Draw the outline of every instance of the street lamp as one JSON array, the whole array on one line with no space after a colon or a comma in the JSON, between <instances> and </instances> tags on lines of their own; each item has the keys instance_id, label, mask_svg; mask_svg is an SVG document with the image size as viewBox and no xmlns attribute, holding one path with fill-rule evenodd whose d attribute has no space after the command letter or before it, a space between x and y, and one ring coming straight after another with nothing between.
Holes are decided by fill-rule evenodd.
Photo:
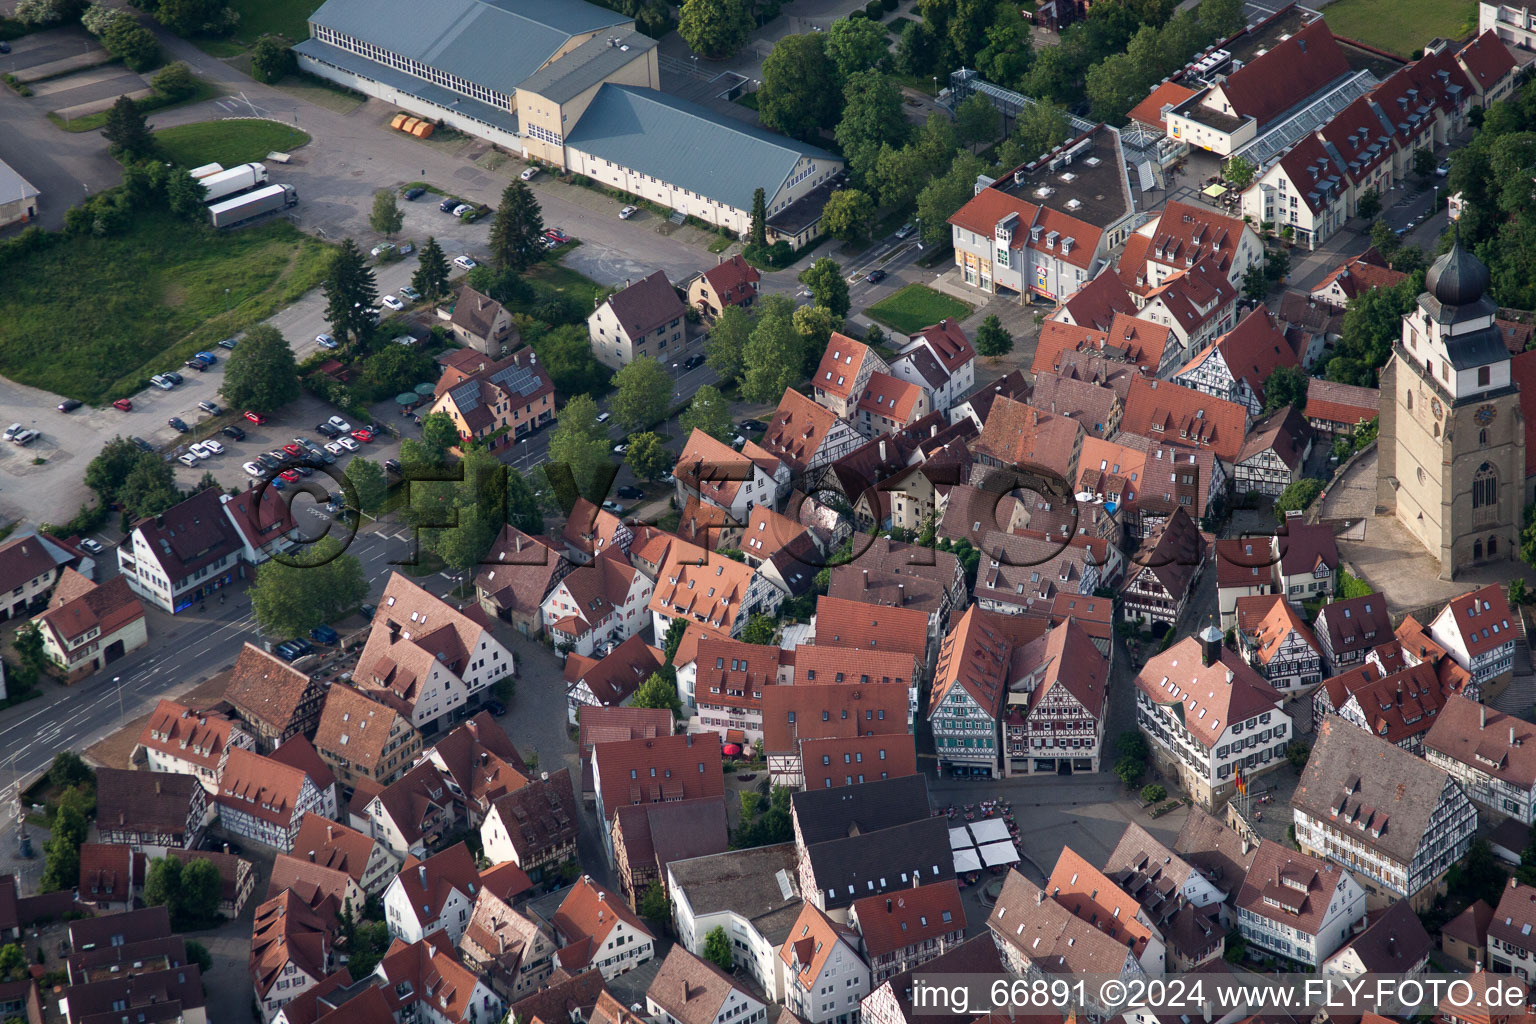
<instances>
[{"instance_id":1,"label":"street lamp","mask_svg":"<svg viewBox=\"0 0 1536 1024\"><path fill-rule=\"evenodd\" d=\"M116 688L120 710L120 726L126 724L121 683L121 676L113 676L113 683Z\"/></svg>"}]
</instances>

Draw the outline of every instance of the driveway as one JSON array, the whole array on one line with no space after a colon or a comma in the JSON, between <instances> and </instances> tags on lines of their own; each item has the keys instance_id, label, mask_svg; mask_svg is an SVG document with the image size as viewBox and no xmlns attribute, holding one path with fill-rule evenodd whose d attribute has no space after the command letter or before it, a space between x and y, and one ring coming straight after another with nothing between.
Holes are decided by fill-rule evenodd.
<instances>
[{"instance_id":1,"label":"driveway","mask_svg":"<svg viewBox=\"0 0 1536 1024\"><path fill-rule=\"evenodd\" d=\"M71 134L54 127L44 114L58 105L43 96L25 99L8 88L0 88L0 154L0 158L39 190L39 217L34 223L49 231L62 227L65 211L87 195L121 183L122 167L107 154L105 143L98 132ZM77 28L47 30L12 41L13 52L0 59L0 71L11 73L81 52L91 43L84 30ZM20 224L0 230L0 237L21 231Z\"/></svg>"}]
</instances>

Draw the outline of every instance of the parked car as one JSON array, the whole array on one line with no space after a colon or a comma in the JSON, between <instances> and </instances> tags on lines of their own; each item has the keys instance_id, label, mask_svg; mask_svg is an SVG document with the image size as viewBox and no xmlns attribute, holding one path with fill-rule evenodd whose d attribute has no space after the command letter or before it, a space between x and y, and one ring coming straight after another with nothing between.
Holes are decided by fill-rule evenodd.
<instances>
[{"instance_id":1,"label":"parked car","mask_svg":"<svg viewBox=\"0 0 1536 1024\"><path fill-rule=\"evenodd\" d=\"M567 243L571 240L569 235L565 233L562 228L557 227L546 229L545 237L552 239L561 244Z\"/></svg>"},{"instance_id":2,"label":"parked car","mask_svg":"<svg viewBox=\"0 0 1536 1024\"><path fill-rule=\"evenodd\" d=\"M282 445L282 451L289 455L298 456L304 452L302 446L292 443Z\"/></svg>"},{"instance_id":3,"label":"parked car","mask_svg":"<svg viewBox=\"0 0 1536 1024\"><path fill-rule=\"evenodd\" d=\"M324 446L326 451L334 456L340 454L345 450L341 444L337 441L333 441L328 443Z\"/></svg>"},{"instance_id":4,"label":"parked car","mask_svg":"<svg viewBox=\"0 0 1536 1024\"><path fill-rule=\"evenodd\" d=\"M915 224L909 220L895 232L895 237L899 239L904 239L912 235L915 230Z\"/></svg>"},{"instance_id":5,"label":"parked car","mask_svg":"<svg viewBox=\"0 0 1536 1024\"><path fill-rule=\"evenodd\" d=\"M624 507L620 504L611 500L605 500L602 504L603 509L613 514L620 515L624 512Z\"/></svg>"},{"instance_id":6,"label":"parked car","mask_svg":"<svg viewBox=\"0 0 1536 1024\"><path fill-rule=\"evenodd\" d=\"M133 407L130 399L124 398L115 400L112 404L115 408L122 411L131 411Z\"/></svg>"},{"instance_id":7,"label":"parked car","mask_svg":"<svg viewBox=\"0 0 1536 1024\"><path fill-rule=\"evenodd\" d=\"M200 360L210 366L217 364L218 358L216 355L208 351L199 351L194 354L193 358Z\"/></svg>"},{"instance_id":8,"label":"parked car","mask_svg":"<svg viewBox=\"0 0 1536 1024\"><path fill-rule=\"evenodd\" d=\"M202 400L198 402L198 407L211 415L221 415L222 411L221 407L209 400Z\"/></svg>"},{"instance_id":9,"label":"parked car","mask_svg":"<svg viewBox=\"0 0 1536 1024\"><path fill-rule=\"evenodd\" d=\"M447 197L439 203L439 207L440 211L447 213L452 211L460 204L460 200L454 197Z\"/></svg>"},{"instance_id":10,"label":"parked car","mask_svg":"<svg viewBox=\"0 0 1536 1024\"><path fill-rule=\"evenodd\" d=\"M478 265L477 261L465 253L454 258L453 263L457 266L467 271L475 269Z\"/></svg>"},{"instance_id":11,"label":"parked car","mask_svg":"<svg viewBox=\"0 0 1536 1024\"><path fill-rule=\"evenodd\" d=\"M400 297L409 302L414 302L419 301L421 297L419 291L408 285L403 285L397 290Z\"/></svg>"},{"instance_id":12,"label":"parked car","mask_svg":"<svg viewBox=\"0 0 1536 1024\"><path fill-rule=\"evenodd\" d=\"M25 429L14 436L13 442L19 446L25 447L42 435L39 431L32 429Z\"/></svg>"},{"instance_id":13,"label":"parked car","mask_svg":"<svg viewBox=\"0 0 1536 1024\"><path fill-rule=\"evenodd\" d=\"M371 442L374 438L374 433L370 428L364 427L352 432L351 437L359 441L366 443Z\"/></svg>"},{"instance_id":14,"label":"parked car","mask_svg":"<svg viewBox=\"0 0 1536 1024\"><path fill-rule=\"evenodd\" d=\"M178 417L172 417L167 420L169 425L180 433L188 433L190 429L184 421Z\"/></svg>"},{"instance_id":15,"label":"parked car","mask_svg":"<svg viewBox=\"0 0 1536 1024\"><path fill-rule=\"evenodd\" d=\"M383 306L392 310L399 311L404 309L404 303L394 295L385 295L379 300Z\"/></svg>"},{"instance_id":16,"label":"parked car","mask_svg":"<svg viewBox=\"0 0 1536 1024\"><path fill-rule=\"evenodd\" d=\"M326 437L333 438L339 435L340 431L335 427L328 423L320 423L315 426L316 431Z\"/></svg>"},{"instance_id":17,"label":"parked car","mask_svg":"<svg viewBox=\"0 0 1536 1024\"><path fill-rule=\"evenodd\" d=\"M103 545L92 538L83 538L80 542L80 546L85 550L94 555L101 555L105 549Z\"/></svg>"},{"instance_id":18,"label":"parked car","mask_svg":"<svg viewBox=\"0 0 1536 1024\"><path fill-rule=\"evenodd\" d=\"M225 450L225 446L216 440L210 438L202 442L202 446L213 455L219 455L223 454Z\"/></svg>"},{"instance_id":19,"label":"parked car","mask_svg":"<svg viewBox=\"0 0 1536 1024\"><path fill-rule=\"evenodd\" d=\"M310 629L309 634L312 639L321 643L330 644L336 644L340 638L338 633L331 627L327 625L320 625Z\"/></svg>"},{"instance_id":20,"label":"parked car","mask_svg":"<svg viewBox=\"0 0 1536 1024\"><path fill-rule=\"evenodd\" d=\"M164 390L171 390L176 386L164 374L158 374L150 378L150 382L154 385Z\"/></svg>"},{"instance_id":21,"label":"parked car","mask_svg":"<svg viewBox=\"0 0 1536 1024\"><path fill-rule=\"evenodd\" d=\"M605 411L598 414L595 420L599 423L606 423L611 417L611 412Z\"/></svg>"},{"instance_id":22,"label":"parked car","mask_svg":"<svg viewBox=\"0 0 1536 1024\"><path fill-rule=\"evenodd\" d=\"M262 453L257 456L255 461L270 470L280 468L283 464L283 459L271 453Z\"/></svg>"},{"instance_id":23,"label":"parked car","mask_svg":"<svg viewBox=\"0 0 1536 1024\"><path fill-rule=\"evenodd\" d=\"M485 710L490 712L494 717L500 717L506 715L506 706L499 701L491 699L484 701L483 706Z\"/></svg>"},{"instance_id":24,"label":"parked car","mask_svg":"<svg viewBox=\"0 0 1536 1024\"><path fill-rule=\"evenodd\" d=\"M629 205L620 210L619 217L626 220L632 217L637 211L637 206Z\"/></svg>"},{"instance_id":25,"label":"parked car","mask_svg":"<svg viewBox=\"0 0 1536 1024\"><path fill-rule=\"evenodd\" d=\"M247 410L243 413L243 417L250 422L259 426L264 424L268 421L266 416L257 412Z\"/></svg>"},{"instance_id":26,"label":"parked car","mask_svg":"<svg viewBox=\"0 0 1536 1024\"><path fill-rule=\"evenodd\" d=\"M761 432L765 430L765 424L757 420L745 420L738 423L738 428L742 433L751 432Z\"/></svg>"},{"instance_id":27,"label":"parked car","mask_svg":"<svg viewBox=\"0 0 1536 1024\"><path fill-rule=\"evenodd\" d=\"M338 348L339 344L327 333L323 333L316 336L316 343L321 347L330 350Z\"/></svg>"},{"instance_id":28,"label":"parked car","mask_svg":"<svg viewBox=\"0 0 1536 1024\"><path fill-rule=\"evenodd\" d=\"M183 383L184 379L180 374L174 371L169 371L162 375L176 385Z\"/></svg>"},{"instance_id":29,"label":"parked car","mask_svg":"<svg viewBox=\"0 0 1536 1024\"><path fill-rule=\"evenodd\" d=\"M138 448L144 452L152 452L156 449L148 442L141 437L130 435L129 440Z\"/></svg>"},{"instance_id":30,"label":"parked car","mask_svg":"<svg viewBox=\"0 0 1536 1024\"><path fill-rule=\"evenodd\" d=\"M17 422L10 425L0 437L0 439L8 441L12 440L25 429L22 423Z\"/></svg>"},{"instance_id":31,"label":"parked car","mask_svg":"<svg viewBox=\"0 0 1536 1024\"><path fill-rule=\"evenodd\" d=\"M529 166L520 173L520 179L525 182L532 180L539 172L540 168L536 166Z\"/></svg>"},{"instance_id":32,"label":"parked car","mask_svg":"<svg viewBox=\"0 0 1536 1024\"><path fill-rule=\"evenodd\" d=\"M300 474L295 469L291 468L283 471L279 474L282 479L291 482L298 482L301 478Z\"/></svg>"},{"instance_id":33,"label":"parked car","mask_svg":"<svg viewBox=\"0 0 1536 1024\"><path fill-rule=\"evenodd\" d=\"M414 186L404 191L403 196L407 201L413 201L417 199L427 191L424 187L418 186Z\"/></svg>"},{"instance_id":34,"label":"parked car","mask_svg":"<svg viewBox=\"0 0 1536 1024\"><path fill-rule=\"evenodd\" d=\"M615 454L623 455L627 452L628 446L627 442L622 442L615 445L612 450Z\"/></svg>"},{"instance_id":35,"label":"parked car","mask_svg":"<svg viewBox=\"0 0 1536 1024\"><path fill-rule=\"evenodd\" d=\"M236 338L225 338L218 342L218 346L231 350L236 349L238 342Z\"/></svg>"},{"instance_id":36,"label":"parked car","mask_svg":"<svg viewBox=\"0 0 1536 1024\"><path fill-rule=\"evenodd\" d=\"M866 276L867 283L877 283L885 279L888 273L884 270L878 268L869 272Z\"/></svg>"},{"instance_id":37,"label":"parked car","mask_svg":"<svg viewBox=\"0 0 1536 1024\"><path fill-rule=\"evenodd\" d=\"M375 615L377 610L375 605L368 603L360 606L359 611L365 619L371 620Z\"/></svg>"},{"instance_id":38,"label":"parked car","mask_svg":"<svg viewBox=\"0 0 1536 1024\"><path fill-rule=\"evenodd\" d=\"M350 436L342 436L337 439L336 443L346 450L356 452L360 447L359 443Z\"/></svg>"},{"instance_id":39,"label":"parked car","mask_svg":"<svg viewBox=\"0 0 1536 1024\"><path fill-rule=\"evenodd\" d=\"M384 460L384 466L386 470L399 474L403 471L401 464L398 460L392 458Z\"/></svg>"},{"instance_id":40,"label":"parked car","mask_svg":"<svg viewBox=\"0 0 1536 1024\"><path fill-rule=\"evenodd\" d=\"M687 358L683 364L684 368L690 370L704 364L707 358L702 354L696 354Z\"/></svg>"},{"instance_id":41,"label":"parked car","mask_svg":"<svg viewBox=\"0 0 1536 1024\"><path fill-rule=\"evenodd\" d=\"M177 457L177 461L189 466L194 466L198 461L198 457L189 451Z\"/></svg>"},{"instance_id":42,"label":"parked car","mask_svg":"<svg viewBox=\"0 0 1536 1024\"><path fill-rule=\"evenodd\" d=\"M277 645L273 649L273 653L284 661L291 662L297 659L300 655L299 650L290 643L282 643Z\"/></svg>"},{"instance_id":43,"label":"parked car","mask_svg":"<svg viewBox=\"0 0 1536 1024\"><path fill-rule=\"evenodd\" d=\"M9 54L11 51L11 47L9 42L0 39L0 54Z\"/></svg>"},{"instance_id":44,"label":"parked car","mask_svg":"<svg viewBox=\"0 0 1536 1024\"><path fill-rule=\"evenodd\" d=\"M307 458L314 460L317 465L322 463L329 464L336 462L336 456L318 447L309 448Z\"/></svg>"},{"instance_id":45,"label":"parked car","mask_svg":"<svg viewBox=\"0 0 1536 1024\"><path fill-rule=\"evenodd\" d=\"M462 217L467 213L472 212L474 208L471 204L461 203L454 208L452 212L455 217Z\"/></svg>"},{"instance_id":46,"label":"parked car","mask_svg":"<svg viewBox=\"0 0 1536 1024\"><path fill-rule=\"evenodd\" d=\"M190 358L183 363L186 367L194 369L201 373L206 371L208 365L200 360L194 358Z\"/></svg>"},{"instance_id":47,"label":"parked car","mask_svg":"<svg viewBox=\"0 0 1536 1024\"><path fill-rule=\"evenodd\" d=\"M403 257L411 255L415 251L413 243L408 241L400 244L397 249L398 255Z\"/></svg>"},{"instance_id":48,"label":"parked car","mask_svg":"<svg viewBox=\"0 0 1536 1024\"><path fill-rule=\"evenodd\" d=\"M212 452L207 450L201 442L191 444L188 448L188 453L192 455L197 459L206 459L212 457Z\"/></svg>"},{"instance_id":49,"label":"parked car","mask_svg":"<svg viewBox=\"0 0 1536 1024\"><path fill-rule=\"evenodd\" d=\"M1451 166L1451 161L1449 157L1443 162L1437 166L1435 172L1436 176L1443 177L1448 176Z\"/></svg>"},{"instance_id":50,"label":"parked car","mask_svg":"<svg viewBox=\"0 0 1536 1024\"><path fill-rule=\"evenodd\" d=\"M616 492L619 497L629 500L637 500L644 497L643 491L638 487L631 485L622 485L618 487Z\"/></svg>"},{"instance_id":51,"label":"parked car","mask_svg":"<svg viewBox=\"0 0 1536 1024\"><path fill-rule=\"evenodd\" d=\"M396 246L391 242L383 242L370 249L370 255L375 258L378 258L394 251Z\"/></svg>"},{"instance_id":52,"label":"parked car","mask_svg":"<svg viewBox=\"0 0 1536 1024\"><path fill-rule=\"evenodd\" d=\"M245 440L246 434L243 428L235 425L230 425L223 428L221 432L226 436L237 441Z\"/></svg>"},{"instance_id":53,"label":"parked car","mask_svg":"<svg viewBox=\"0 0 1536 1024\"><path fill-rule=\"evenodd\" d=\"M57 406L58 410L62 412L70 412L81 406L82 402L78 399L66 399Z\"/></svg>"},{"instance_id":54,"label":"parked car","mask_svg":"<svg viewBox=\"0 0 1536 1024\"><path fill-rule=\"evenodd\" d=\"M333 415L326 422L340 433L344 433L349 432L353 429L349 423L341 417Z\"/></svg>"}]
</instances>

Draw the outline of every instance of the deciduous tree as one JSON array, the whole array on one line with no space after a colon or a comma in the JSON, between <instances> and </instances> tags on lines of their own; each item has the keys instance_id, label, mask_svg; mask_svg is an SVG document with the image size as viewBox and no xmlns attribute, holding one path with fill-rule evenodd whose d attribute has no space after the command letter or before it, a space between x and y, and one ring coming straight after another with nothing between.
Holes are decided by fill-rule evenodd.
<instances>
[{"instance_id":1,"label":"deciduous tree","mask_svg":"<svg viewBox=\"0 0 1536 1024\"><path fill-rule=\"evenodd\" d=\"M843 78L860 71L879 70L890 62L890 54L885 27L876 21L865 19L841 18L833 22L824 36L826 52Z\"/></svg>"},{"instance_id":2,"label":"deciduous tree","mask_svg":"<svg viewBox=\"0 0 1536 1024\"><path fill-rule=\"evenodd\" d=\"M710 385L703 385L695 393L688 406L679 416L679 428L687 435L697 428L722 442L728 442L734 433L729 404L718 389Z\"/></svg>"},{"instance_id":3,"label":"deciduous tree","mask_svg":"<svg viewBox=\"0 0 1536 1024\"><path fill-rule=\"evenodd\" d=\"M268 561L260 565L248 590L253 611L264 633L272 638L289 638L301 635L314 626L333 621L362 602L368 593L368 583L357 557L344 552L338 540L328 535L307 549L296 553L289 559Z\"/></svg>"},{"instance_id":4,"label":"deciduous tree","mask_svg":"<svg viewBox=\"0 0 1536 1024\"><path fill-rule=\"evenodd\" d=\"M837 122L842 106L842 75L829 52L830 42L827 34L808 33L785 36L777 42L763 64L762 85L757 93L760 117L763 124L797 138L812 139L820 130L832 128ZM859 23L840 19L832 27Z\"/></svg>"},{"instance_id":5,"label":"deciduous tree","mask_svg":"<svg viewBox=\"0 0 1536 1024\"><path fill-rule=\"evenodd\" d=\"M679 34L694 52L710 59L721 60L732 57L746 44L753 27L752 19L745 5L738 0L685 0L681 8L678 28Z\"/></svg>"},{"instance_id":6,"label":"deciduous tree","mask_svg":"<svg viewBox=\"0 0 1536 1024\"><path fill-rule=\"evenodd\" d=\"M569 465L579 492L591 498L600 489L595 486L601 474L610 464L609 454L610 442L605 428L597 422L597 406L589 395L579 394L570 397L561 411L556 429L551 436L548 449L551 462Z\"/></svg>"},{"instance_id":7,"label":"deciduous tree","mask_svg":"<svg viewBox=\"0 0 1536 1024\"><path fill-rule=\"evenodd\" d=\"M108 27L102 38L103 45L109 52L123 60L124 64L136 72L145 72L160 62L160 48L155 36L132 16L115 19Z\"/></svg>"},{"instance_id":8,"label":"deciduous tree","mask_svg":"<svg viewBox=\"0 0 1536 1024\"><path fill-rule=\"evenodd\" d=\"M720 314L709 334L706 351L706 364L722 382L728 385L739 377L743 369L745 348L755 322L753 315L747 310L739 306L727 306Z\"/></svg>"},{"instance_id":9,"label":"deciduous tree","mask_svg":"<svg viewBox=\"0 0 1536 1024\"><path fill-rule=\"evenodd\" d=\"M186 63L178 61L167 65L154 75L151 81L153 88L168 100L177 101L184 99L192 94L196 88L197 83Z\"/></svg>"},{"instance_id":10,"label":"deciduous tree","mask_svg":"<svg viewBox=\"0 0 1536 1024\"><path fill-rule=\"evenodd\" d=\"M729 972L734 969L734 956L731 941L723 926L717 926L707 934L704 950L704 958L724 971Z\"/></svg>"},{"instance_id":11,"label":"deciduous tree","mask_svg":"<svg viewBox=\"0 0 1536 1024\"><path fill-rule=\"evenodd\" d=\"M801 377L803 358L801 338L793 322L794 304L786 295L772 295L761 301L759 314L745 349L745 371L741 381L742 398L755 403L777 403L784 391Z\"/></svg>"},{"instance_id":12,"label":"deciduous tree","mask_svg":"<svg viewBox=\"0 0 1536 1024\"><path fill-rule=\"evenodd\" d=\"M933 180L918 196L917 209L921 222L921 237L926 245L946 244L950 238L949 218L974 195L976 177L988 169L984 161L970 153L960 153L946 174Z\"/></svg>"},{"instance_id":13,"label":"deciduous tree","mask_svg":"<svg viewBox=\"0 0 1536 1024\"><path fill-rule=\"evenodd\" d=\"M399 206L394 189L383 189L375 192L369 222L372 229L388 238L394 237L400 230L403 224L403 213Z\"/></svg>"},{"instance_id":14,"label":"deciduous tree","mask_svg":"<svg viewBox=\"0 0 1536 1024\"><path fill-rule=\"evenodd\" d=\"M441 453L446 454L450 448L457 446L460 440L458 429L451 417L445 412L433 412L422 418L422 440Z\"/></svg>"},{"instance_id":15,"label":"deciduous tree","mask_svg":"<svg viewBox=\"0 0 1536 1024\"><path fill-rule=\"evenodd\" d=\"M616 391L610 402L610 409L617 424L626 432L632 432L659 422L666 418L673 392L673 380L659 361L649 356L638 356L614 375Z\"/></svg>"},{"instance_id":16,"label":"deciduous tree","mask_svg":"<svg viewBox=\"0 0 1536 1024\"><path fill-rule=\"evenodd\" d=\"M830 310L839 318L845 317L851 307L847 281L843 278L840 265L830 258L824 257L818 259L801 273L798 278L810 291L814 303Z\"/></svg>"},{"instance_id":17,"label":"deciduous tree","mask_svg":"<svg viewBox=\"0 0 1536 1024\"><path fill-rule=\"evenodd\" d=\"M514 467L507 467L507 521L514 527L532 536L542 534L544 527L543 514L527 479Z\"/></svg>"},{"instance_id":18,"label":"deciduous tree","mask_svg":"<svg viewBox=\"0 0 1536 1024\"><path fill-rule=\"evenodd\" d=\"M1289 405L1299 412L1304 411L1310 377L1297 367L1283 366L1274 370L1263 383L1264 397L1264 414Z\"/></svg>"},{"instance_id":19,"label":"deciduous tree","mask_svg":"<svg viewBox=\"0 0 1536 1024\"><path fill-rule=\"evenodd\" d=\"M1001 131L1001 115L986 95L978 92L972 94L958 105L955 112L957 133L965 145L972 146L995 139Z\"/></svg>"},{"instance_id":20,"label":"deciduous tree","mask_svg":"<svg viewBox=\"0 0 1536 1024\"><path fill-rule=\"evenodd\" d=\"M637 476L645 481L654 481L659 479L669 471L675 460L671 453L665 449L660 438L653 431L644 431L630 437L625 455L625 459Z\"/></svg>"},{"instance_id":21,"label":"deciduous tree","mask_svg":"<svg viewBox=\"0 0 1536 1024\"><path fill-rule=\"evenodd\" d=\"M828 198L823 210L823 228L834 237L847 244L869 241L875 212L874 203L866 192L858 189L847 188L837 190ZM878 179L878 160L876 175Z\"/></svg>"},{"instance_id":22,"label":"deciduous tree","mask_svg":"<svg viewBox=\"0 0 1536 1024\"><path fill-rule=\"evenodd\" d=\"M900 92L891 80L877 72L865 71L851 75L843 89L843 113L834 133L857 184L864 184L873 171L883 144L900 145L905 142L909 129L903 110Z\"/></svg>"},{"instance_id":23,"label":"deciduous tree","mask_svg":"<svg viewBox=\"0 0 1536 1024\"><path fill-rule=\"evenodd\" d=\"M277 329L267 324L259 324L249 329L236 349L229 355L221 392L233 408L273 412L298 397L300 393L298 370L291 348Z\"/></svg>"},{"instance_id":24,"label":"deciduous tree","mask_svg":"<svg viewBox=\"0 0 1536 1024\"><path fill-rule=\"evenodd\" d=\"M264 35L256 43L251 51L251 57L253 76L263 83L272 84L295 70L296 62L291 49L286 41L276 36Z\"/></svg>"},{"instance_id":25,"label":"deciduous tree","mask_svg":"<svg viewBox=\"0 0 1536 1024\"><path fill-rule=\"evenodd\" d=\"M681 718L681 703L677 693L675 681L668 677L667 670L662 670L651 674L636 691L630 703L633 707L671 710L676 718Z\"/></svg>"},{"instance_id":26,"label":"deciduous tree","mask_svg":"<svg viewBox=\"0 0 1536 1024\"><path fill-rule=\"evenodd\" d=\"M346 478L352 485L360 511L373 515L381 508L387 492L387 480L383 468L374 460L361 456L356 456L348 463L345 472Z\"/></svg>"},{"instance_id":27,"label":"deciduous tree","mask_svg":"<svg viewBox=\"0 0 1536 1024\"><path fill-rule=\"evenodd\" d=\"M1065 110L1050 101L1040 101L1025 108L1016 120L1010 140L1016 142L1021 152L1023 162L1031 161L1059 145L1069 137L1070 129Z\"/></svg>"},{"instance_id":28,"label":"deciduous tree","mask_svg":"<svg viewBox=\"0 0 1536 1024\"><path fill-rule=\"evenodd\" d=\"M147 452L135 464L118 492L118 500L129 521L159 514L179 502L183 496L176 486L171 464Z\"/></svg>"},{"instance_id":29,"label":"deciduous tree","mask_svg":"<svg viewBox=\"0 0 1536 1024\"><path fill-rule=\"evenodd\" d=\"M114 153L126 160L136 160L152 156L158 147L146 124L145 115L135 102L124 94L109 109L102 134L109 142Z\"/></svg>"}]
</instances>

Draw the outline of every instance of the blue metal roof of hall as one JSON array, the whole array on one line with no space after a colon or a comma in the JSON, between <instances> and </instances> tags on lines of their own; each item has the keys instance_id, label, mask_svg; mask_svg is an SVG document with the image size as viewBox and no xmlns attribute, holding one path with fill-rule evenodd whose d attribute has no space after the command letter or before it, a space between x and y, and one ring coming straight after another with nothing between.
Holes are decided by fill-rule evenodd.
<instances>
[{"instance_id":1,"label":"blue metal roof of hall","mask_svg":"<svg viewBox=\"0 0 1536 1024\"><path fill-rule=\"evenodd\" d=\"M508 95L550 60L574 36L633 23L633 19L579 0L434 0L430 5L414 0L327 0L310 18L311 22Z\"/></svg>"}]
</instances>

